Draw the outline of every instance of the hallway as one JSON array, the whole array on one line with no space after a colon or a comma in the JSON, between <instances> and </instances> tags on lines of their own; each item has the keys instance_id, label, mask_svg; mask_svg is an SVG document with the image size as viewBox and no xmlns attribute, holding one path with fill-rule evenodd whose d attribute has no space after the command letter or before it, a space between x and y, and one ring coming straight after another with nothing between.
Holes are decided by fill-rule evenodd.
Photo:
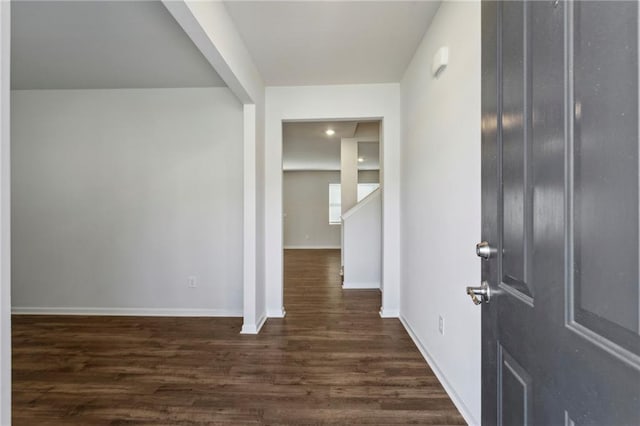
<instances>
[{"instance_id":1,"label":"hallway","mask_svg":"<svg viewBox=\"0 0 640 426\"><path fill-rule=\"evenodd\" d=\"M101 424L144 423L157 425L229 423L242 424L464 424L463 420L398 320L379 318L380 292L368 290L342 291L339 278L340 251L336 250L286 250L285 255L285 319L270 319L258 336L240 335L241 318L86 317L76 316L13 316L13 420L15 425L59 424Z\"/></svg>"}]
</instances>

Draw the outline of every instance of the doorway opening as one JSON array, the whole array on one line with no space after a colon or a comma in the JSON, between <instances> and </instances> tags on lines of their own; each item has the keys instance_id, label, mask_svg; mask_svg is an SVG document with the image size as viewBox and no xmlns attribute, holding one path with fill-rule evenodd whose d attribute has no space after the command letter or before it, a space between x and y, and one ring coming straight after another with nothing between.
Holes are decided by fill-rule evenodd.
<instances>
[{"instance_id":1,"label":"doorway opening","mask_svg":"<svg viewBox=\"0 0 640 426\"><path fill-rule=\"evenodd\" d=\"M283 231L284 302L289 316L309 311L308 298L314 298L316 314L346 307L345 290L355 289L371 291L350 296L355 300L361 299L358 308L377 315L381 300L381 231L382 225L380 139L380 120L343 121L307 121L283 122L282 128Z\"/></svg>"}]
</instances>

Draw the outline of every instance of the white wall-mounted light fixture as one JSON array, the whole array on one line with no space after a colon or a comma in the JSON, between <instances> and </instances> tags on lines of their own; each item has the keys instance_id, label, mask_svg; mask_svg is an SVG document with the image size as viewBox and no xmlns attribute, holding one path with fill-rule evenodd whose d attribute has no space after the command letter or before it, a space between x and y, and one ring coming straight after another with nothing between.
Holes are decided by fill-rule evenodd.
<instances>
[{"instance_id":1,"label":"white wall-mounted light fixture","mask_svg":"<svg viewBox=\"0 0 640 426\"><path fill-rule=\"evenodd\" d=\"M360 157L358 158L358 162L362 163L363 161L364 163L364 158Z\"/></svg>"},{"instance_id":2,"label":"white wall-mounted light fixture","mask_svg":"<svg viewBox=\"0 0 640 426\"><path fill-rule=\"evenodd\" d=\"M332 129L328 129L325 131L326 135L331 136L333 136L335 133L336 132Z\"/></svg>"},{"instance_id":3,"label":"white wall-mounted light fixture","mask_svg":"<svg viewBox=\"0 0 640 426\"><path fill-rule=\"evenodd\" d=\"M447 66L449 61L449 51L448 47L443 46L438 49L433 58L432 67L432 74L434 78L438 78L440 76Z\"/></svg>"}]
</instances>

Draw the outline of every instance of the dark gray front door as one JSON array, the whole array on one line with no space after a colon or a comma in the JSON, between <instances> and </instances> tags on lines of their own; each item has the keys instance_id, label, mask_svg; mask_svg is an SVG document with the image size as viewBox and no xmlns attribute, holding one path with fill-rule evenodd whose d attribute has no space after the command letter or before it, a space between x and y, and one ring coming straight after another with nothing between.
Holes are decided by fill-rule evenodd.
<instances>
[{"instance_id":1,"label":"dark gray front door","mask_svg":"<svg viewBox=\"0 0 640 426\"><path fill-rule=\"evenodd\" d=\"M548 0L527 2L513 1L482 3L482 237L494 250L488 259L482 261L482 278L490 288L490 301L482 304L482 420L485 425L640 425L639 144L638 2L568 2Z\"/></svg>"}]
</instances>

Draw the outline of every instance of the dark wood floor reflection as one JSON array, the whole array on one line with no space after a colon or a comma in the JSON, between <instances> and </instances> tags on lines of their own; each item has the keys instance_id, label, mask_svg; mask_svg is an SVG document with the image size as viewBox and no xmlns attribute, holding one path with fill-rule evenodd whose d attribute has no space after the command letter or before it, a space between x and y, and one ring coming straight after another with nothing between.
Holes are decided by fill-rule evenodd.
<instances>
[{"instance_id":1,"label":"dark wood floor reflection","mask_svg":"<svg viewBox=\"0 0 640 426\"><path fill-rule=\"evenodd\" d=\"M240 335L241 318L84 317L76 316L13 316L13 425L110 424L178 425L183 424L410 424L464 424L463 420L397 319L379 318L380 292L364 290L342 291L338 275L340 255L338 250L286 250L285 255L285 293L286 319L270 319L259 336Z\"/></svg>"}]
</instances>

